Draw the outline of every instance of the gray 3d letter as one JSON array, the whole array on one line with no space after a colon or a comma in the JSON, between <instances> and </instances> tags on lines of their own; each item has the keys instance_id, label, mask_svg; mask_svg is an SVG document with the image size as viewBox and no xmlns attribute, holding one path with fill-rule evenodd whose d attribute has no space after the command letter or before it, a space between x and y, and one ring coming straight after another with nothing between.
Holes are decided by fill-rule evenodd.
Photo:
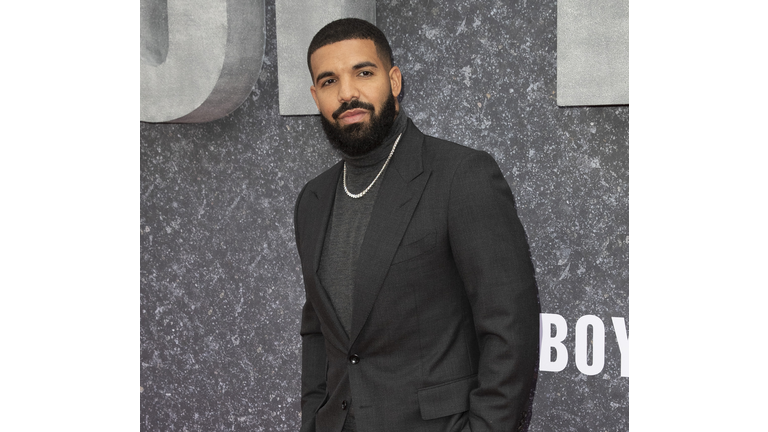
<instances>
[{"instance_id":1,"label":"gray 3d letter","mask_svg":"<svg viewBox=\"0 0 768 432\"><path fill-rule=\"evenodd\" d=\"M557 105L564 106L605 105L623 105L629 103L629 0L559 0L557 4Z\"/></svg>"},{"instance_id":2,"label":"gray 3d letter","mask_svg":"<svg viewBox=\"0 0 768 432\"><path fill-rule=\"evenodd\" d=\"M308 47L314 35L326 24L337 19L349 17L361 18L374 24L376 23L376 0L276 0L278 63L279 110L281 115L304 115L319 114L310 92L312 81L307 67L306 56Z\"/></svg>"},{"instance_id":3,"label":"gray 3d letter","mask_svg":"<svg viewBox=\"0 0 768 432\"><path fill-rule=\"evenodd\" d=\"M141 121L152 122L197 123L211 121L225 116L240 106L250 93L261 69L265 43L265 21L264 0L141 0Z\"/></svg>"}]
</instances>

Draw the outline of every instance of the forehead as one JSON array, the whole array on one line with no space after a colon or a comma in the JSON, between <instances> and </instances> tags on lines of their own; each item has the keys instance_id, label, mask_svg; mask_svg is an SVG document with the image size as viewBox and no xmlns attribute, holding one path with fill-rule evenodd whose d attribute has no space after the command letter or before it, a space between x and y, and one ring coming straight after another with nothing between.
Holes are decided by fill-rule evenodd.
<instances>
[{"instance_id":1,"label":"forehead","mask_svg":"<svg viewBox=\"0 0 768 432\"><path fill-rule=\"evenodd\" d=\"M379 67L383 66L376 49L374 41L365 39L351 39L333 43L322 47L318 49L311 55L310 59L313 72L315 76L323 72L340 72L345 69L350 69L356 65L363 62L373 62Z\"/></svg>"}]
</instances>

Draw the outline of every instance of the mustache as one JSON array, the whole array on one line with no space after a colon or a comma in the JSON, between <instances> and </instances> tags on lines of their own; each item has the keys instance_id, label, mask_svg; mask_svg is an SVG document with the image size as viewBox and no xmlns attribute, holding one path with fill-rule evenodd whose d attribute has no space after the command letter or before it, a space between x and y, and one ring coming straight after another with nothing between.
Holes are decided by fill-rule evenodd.
<instances>
[{"instance_id":1,"label":"mustache","mask_svg":"<svg viewBox=\"0 0 768 432\"><path fill-rule=\"evenodd\" d=\"M332 113L333 120L337 120L340 115L346 111L359 108L368 110L375 113L375 107L371 104L361 101L357 99L354 99L349 102L342 103L338 109Z\"/></svg>"}]
</instances>

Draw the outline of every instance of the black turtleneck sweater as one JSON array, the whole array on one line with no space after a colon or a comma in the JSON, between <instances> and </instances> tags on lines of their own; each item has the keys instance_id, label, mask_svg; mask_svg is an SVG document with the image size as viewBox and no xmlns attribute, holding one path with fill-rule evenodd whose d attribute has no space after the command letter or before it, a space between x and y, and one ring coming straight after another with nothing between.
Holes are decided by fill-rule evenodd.
<instances>
[{"instance_id":1,"label":"black turtleneck sweater","mask_svg":"<svg viewBox=\"0 0 768 432\"><path fill-rule=\"evenodd\" d=\"M371 188L363 197L355 199L348 196L344 189L342 174L339 179L331 218L327 230L322 252L319 271L320 281L329 295L338 317L348 337L351 329L354 280L357 267L366 263L358 263L359 252L379 189L385 173L382 174ZM370 185L386 161L398 136L403 133L407 125L407 116L401 106L397 117L382 145L369 153L358 157L341 154L346 166L347 187L350 193L358 194ZM354 430L354 416L351 404L344 430Z\"/></svg>"}]
</instances>

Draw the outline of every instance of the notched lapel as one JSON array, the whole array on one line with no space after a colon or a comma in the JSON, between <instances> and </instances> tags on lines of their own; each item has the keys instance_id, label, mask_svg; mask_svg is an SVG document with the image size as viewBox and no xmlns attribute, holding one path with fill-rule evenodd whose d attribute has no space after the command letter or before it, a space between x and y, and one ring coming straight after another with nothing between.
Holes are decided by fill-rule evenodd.
<instances>
[{"instance_id":1,"label":"notched lapel","mask_svg":"<svg viewBox=\"0 0 768 432\"><path fill-rule=\"evenodd\" d=\"M331 330L339 346L343 347L346 343L346 334L335 312L329 297L319 278L318 273L323 246L334 203L337 184L343 165L339 163L321 176L307 191L311 194L306 198L308 201L301 217L307 218L306 229L303 233L307 240L302 240L303 252L311 266L304 271L304 278L317 288L307 291L314 306L318 317L323 324ZM330 339L330 335L324 335Z\"/></svg>"},{"instance_id":2,"label":"notched lapel","mask_svg":"<svg viewBox=\"0 0 768 432\"><path fill-rule=\"evenodd\" d=\"M350 340L353 344L368 317L388 271L391 263L420 199L430 174L422 169L421 150L423 136L410 122L400 148L396 151L390 167L384 175L359 254L353 301L353 313Z\"/></svg>"},{"instance_id":3,"label":"notched lapel","mask_svg":"<svg viewBox=\"0 0 768 432\"><path fill-rule=\"evenodd\" d=\"M311 194L308 198L311 201L307 203L305 213L301 216L309 220L305 234L308 239L301 241L305 246L304 252L306 257L311 257L312 271L316 273L319 267L323 244L335 197L336 188L341 170L342 164L338 163L317 180L308 190Z\"/></svg>"}]
</instances>

